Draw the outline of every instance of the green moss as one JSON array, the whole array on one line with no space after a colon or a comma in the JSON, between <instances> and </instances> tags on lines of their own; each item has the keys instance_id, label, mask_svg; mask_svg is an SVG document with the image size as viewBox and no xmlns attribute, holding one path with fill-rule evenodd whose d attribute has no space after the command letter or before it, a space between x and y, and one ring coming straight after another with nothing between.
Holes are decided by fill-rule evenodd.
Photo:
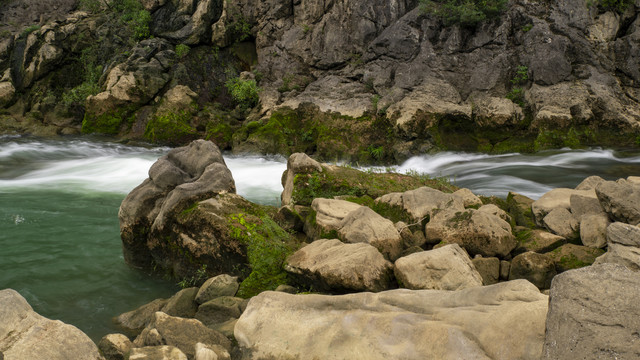
<instances>
[{"instance_id":1,"label":"green moss","mask_svg":"<svg viewBox=\"0 0 640 360\"><path fill-rule=\"evenodd\" d=\"M291 235L284 230L280 226L267 216L262 216L256 224L247 221L245 214L239 213L228 217L233 237L247 246L247 256L251 272L248 277L243 280L238 291L238 296L245 298L254 296L263 291L274 290L278 285L287 284L288 280L284 267L285 260L296 248Z\"/></svg>"},{"instance_id":2,"label":"green moss","mask_svg":"<svg viewBox=\"0 0 640 360\"><path fill-rule=\"evenodd\" d=\"M197 131L188 123L191 117L190 114L183 110L184 111L172 112L153 117L147 124L144 135L147 140L155 142L179 145L193 139L197 136Z\"/></svg>"},{"instance_id":3,"label":"green moss","mask_svg":"<svg viewBox=\"0 0 640 360\"><path fill-rule=\"evenodd\" d=\"M360 197L356 197L352 196L345 198L345 200L369 207L370 208L380 215L390 220L395 223L399 221L404 222L408 224L413 221L412 217L400 206L394 206L387 203L381 202L375 202L375 200L369 196L367 195Z\"/></svg>"},{"instance_id":4,"label":"green moss","mask_svg":"<svg viewBox=\"0 0 640 360\"><path fill-rule=\"evenodd\" d=\"M129 113L125 110L112 110L96 116L88 112L85 115L82 124L82 132L86 134L93 133L107 134L114 135L119 133L122 125Z\"/></svg>"}]
</instances>

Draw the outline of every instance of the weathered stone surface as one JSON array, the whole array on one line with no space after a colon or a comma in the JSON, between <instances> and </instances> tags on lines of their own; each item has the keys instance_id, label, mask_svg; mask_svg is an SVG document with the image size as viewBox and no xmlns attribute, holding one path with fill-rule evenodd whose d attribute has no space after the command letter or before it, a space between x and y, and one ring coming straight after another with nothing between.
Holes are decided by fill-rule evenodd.
<instances>
[{"instance_id":1,"label":"weathered stone surface","mask_svg":"<svg viewBox=\"0 0 640 360\"><path fill-rule=\"evenodd\" d=\"M497 206L493 204L486 204L477 209L479 210L478 211L488 214L500 217L500 218L508 223L512 222L511 221L511 218L505 211L501 209Z\"/></svg>"},{"instance_id":2,"label":"weathered stone surface","mask_svg":"<svg viewBox=\"0 0 640 360\"><path fill-rule=\"evenodd\" d=\"M570 197L570 210L572 214L579 223L582 221L582 217L586 215L590 215L605 214L604 210L600 204L599 200L596 198L573 194Z\"/></svg>"},{"instance_id":3,"label":"weathered stone surface","mask_svg":"<svg viewBox=\"0 0 640 360\"><path fill-rule=\"evenodd\" d=\"M316 289L330 291L371 291L376 292L388 289L393 267L392 264L385 259L376 248L371 245L364 243L344 244L336 239L331 240L320 239L302 248L288 258L285 268L287 272L295 275L299 281Z\"/></svg>"},{"instance_id":4,"label":"weathered stone surface","mask_svg":"<svg viewBox=\"0 0 640 360\"><path fill-rule=\"evenodd\" d=\"M367 243L373 246L377 249L388 259L392 261L398 258L402 251L403 247L403 242L400 235L391 221L378 214L366 206L361 206L344 217L340 223L338 233L339 238L345 242L354 243Z\"/></svg>"},{"instance_id":5,"label":"weathered stone surface","mask_svg":"<svg viewBox=\"0 0 640 360\"><path fill-rule=\"evenodd\" d=\"M227 274L222 274L208 279L199 289L196 295L195 300L199 305L217 297L224 296L234 296L238 290L239 287L238 278Z\"/></svg>"},{"instance_id":6,"label":"weathered stone surface","mask_svg":"<svg viewBox=\"0 0 640 360\"><path fill-rule=\"evenodd\" d=\"M348 201L329 199L317 198L313 200L311 207L316 213L316 224L320 229L320 231L327 233L331 231L336 231L340 228L342 220L350 213L358 209L363 206Z\"/></svg>"},{"instance_id":7,"label":"weathered stone surface","mask_svg":"<svg viewBox=\"0 0 640 360\"><path fill-rule=\"evenodd\" d=\"M105 360L125 360L126 356L129 354L133 346L132 342L130 341L128 337L122 334L108 334L103 337L98 344L98 347L101 353L105 358Z\"/></svg>"},{"instance_id":8,"label":"weathered stone surface","mask_svg":"<svg viewBox=\"0 0 640 360\"><path fill-rule=\"evenodd\" d=\"M201 343L197 343L196 346L195 360L231 360L231 357L228 351L221 347L217 345L208 345Z\"/></svg>"},{"instance_id":9,"label":"weathered stone surface","mask_svg":"<svg viewBox=\"0 0 640 360\"><path fill-rule=\"evenodd\" d=\"M510 262L505 260L501 260L500 263L500 280L505 281L509 279L510 267L511 263Z\"/></svg>"},{"instance_id":10,"label":"weathered stone surface","mask_svg":"<svg viewBox=\"0 0 640 360\"><path fill-rule=\"evenodd\" d=\"M610 225L607 229L607 239L609 243L615 243L623 245L636 247L640 247L640 227L619 222L615 222Z\"/></svg>"},{"instance_id":11,"label":"weathered stone surface","mask_svg":"<svg viewBox=\"0 0 640 360\"><path fill-rule=\"evenodd\" d=\"M227 350L231 350L231 343L225 336L220 333L205 326L199 321L195 319L188 319L169 316L161 312L156 312L153 316L151 321L134 342L135 347L152 346L163 344L177 347L179 349L190 358L193 358L195 354L195 345L199 342L207 344L216 344L222 346Z\"/></svg>"},{"instance_id":12,"label":"weathered stone surface","mask_svg":"<svg viewBox=\"0 0 640 360\"><path fill-rule=\"evenodd\" d=\"M509 277L509 280L522 279L526 279L541 289L550 289L552 279L556 274L555 264L552 258L547 255L533 252L526 252L515 257L511 262Z\"/></svg>"},{"instance_id":13,"label":"weathered stone surface","mask_svg":"<svg viewBox=\"0 0 640 360\"><path fill-rule=\"evenodd\" d=\"M594 264L610 263L623 265L632 270L640 271L640 228L636 226L617 222L615 222L606 229L608 249L606 253L595 260Z\"/></svg>"},{"instance_id":14,"label":"weathered stone surface","mask_svg":"<svg viewBox=\"0 0 640 360\"><path fill-rule=\"evenodd\" d=\"M396 261L394 267L394 272L399 284L403 287L410 289L456 290L478 286L482 286L483 282L481 276L475 268L466 252L457 244L452 244L433 250L416 253L401 258Z\"/></svg>"},{"instance_id":15,"label":"weathered stone surface","mask_svg":"<svg viewBox=\"0 0 640 360\"><path fill-rule=\"evenodd\" d=\"M201 321L205 325L211 327L211 325L220 324L230 320L239 318L242 312L240 306L244 300L243 299L230 296L222 296L210 300L200 305L195 316L196 319Z\"/></svg>"},{"instance_id":16,"label":"weathered stone surface","mask_svg":"<svg viewBox=\"0 0 640 360\"><path fill-rule=\"evenodd\" d=\"M581 183L574 188L577 190L590 190L594 189L601 183L605 181L604 179L599 176L590 176L586 178L585 178Z\"/></svg>"},{"instance_id":17,"label":"weathered stone surface","mask_svg":"<svg viewBox=\"0 0 640 360\"><path fill-rule=\"evenodd\" d=\"M607 241L606 235L608 226L611 224L608 217L605 213L597 214L583 215L580 225L580 238L583 245L595 248L602 248L606 245Z\"/></svg>"},{"instance_id":18,"label":"weathered stone surface","mask_svg":"<svg viewBox=\"0 0 640 360\"><path fill-rule=\"evenodd\" d=\"M15 94L15 90L14 85L7 81L5 82L0 82L0 108L1 108L8 104L12 101Z\"/></svg>"},{"instance_id":19,"label":"weathered stone surface","mask_svg":"<svg viewBox=\"0 0 640 360\"><path fill-rule=\"evenodd\" d=\"M458 190L453 193L454 196L457 196L462 199L464 207L478 206L482 206L482 201L474 194L470 190L466 188L463 188Z\"/></svg>"},{"instance_id":20,"label":"weathered stone surface","mask_svg":"<svg viewBox=\"0 0 640 360\"><path fill-rule=\"evenodd\" d=\"M425 227L425 235L429 241L443 241L447 243L456 243L460 245L472 256L479 254L486 257L503 257L510 253L517 245L515 238L511 232L511 226L499 217L472 209L462 210L463 211L447 210L438 212Z\"/></svg>"},{"instance_id":21,"label":"weathered stone surface","mask_svg":"<svg viewBox=\"0 0 640 360\"><path fill-rule=\"evenodd\" d=\"M483 285L491 285L499 282L500 276L500 260L495 257L475 257L472 261L473 265L481 276Z\"/></svg>"},{"instance_id":22,"label":"weathered stone surface","mask_svg":"<svg viewBox=\"0 0 640 360\"><path fill-rule=\"evenodd\" d=\"M166 304L161 311L172 316L190 318L194 316L198 308L195 298L199 289L195 287L182 289L168 300Z\"/></svg>"},{"instance_id":23,"label":"weathered stone surface","mask_svg":"<svg viewBox=\"0 0 640 360\"><path fill-rule=\"evenodd\" d=\"M611 181L603 182L597 186L595 191L600 202L605 211L609 214L612 219L634 225L640 224L640 186L622 179L615 182Z\"/></svg>"},{"instance_id":24,"label":"weathered stone surface","mask_svg":"<svg viewBox=\"0 0 640 360\"><path fill-rule=\"evenodd\" d=\"M570 211L564 208L555 208L544 217L542 221L544 225L550 232L563 237L569 240L574 240L579 238L579 224Z\"/></svg>"},{"instance_id":25,"label":"weathered stone surface","mask_svg":"<svg viewBox=\"0 0 640 360\"><path fill-rule=\"evenodd\" d=\"M579 195L587 197L596 198L595 190L578 190L563 188L556 188L546 193L539 199L532 203L532 211L537 225L541 227L544 226L543 219L548 213L557 208L563 208L567 210L571 209L570 199L572 195Z\"/></svg>"},{"instance_id":26,"label":"weathered stone surface","mask_svg":"<svg viewBox=\"0 0 640 360\"><path fill-rule=\"evenodd\" d=\"M398 194L395 193L382 196L375 201L387 203L390 205L401 205L413 219L418 221L428 216L432 216L435 210L449 209L464 210L464 204L462 197L444 193L438 190L427 187L423 187Z\"/></svg>"},{"instance_id":27,"label":"weathered stone surface","mask_svg":"<svg viewBox=\"0 0 640 360\"><path fill-rule=\"evenodd\" d=\"M543 359L561 360L566 359L592 359L607 358L631 359L640 357L640 340L638 340L637 331L640 327L640 309L637 305L637 300L640 295L640 277L634 272L620 265L605 264L591 266L561 274L554 278L549 296L549 311L547 315L546 330Z\"/></svg>"},{"instance_id":28,"label":"weathered stone surface","mask_svg":"<svg viewBox=\"0 0 640 360\"><path fill-rule=\"evenodd\" d=\"M177 43L182 43L190 45L197 45L203 42L208 42L211 37L211 24L215 23L221 16L223 8L223 3L218 1L210 0L194 2L178 2L178 6L173 2L168 2L160 9L154 12L154 21L152 25L152 32L162 37L173 41Z\"/></svg>"},{"instance_id":29,"label":"weathered stone surface","mask_svg":"<svg viewBox=\"0 0 640 360\"><path fill-rule=\"evenodd\" d=\"M57 320L50 320L36 313L22 296L14 290L10 289L0 290L0 341L0 352L5 360L18 359L47 360L65 360L69 359L88 360L98 360L102 359L97 347L90 338L77 328Z\"/></svg>"},{"instance_id":30,"label":"weathered stone surface","mask_svg":"<svg viewBox=\"0 0 640 360\"><path fill-rule=\"evenodd\" d=\"M404 248L407 249L414 247L420 247L424 245L427 241L420 224L413 224L410 226L400 220L399 222L395 223L396 230L398 231L403 241Z\"/></svg>"},{"instance_id":31,"label":"weathered stone surface","mask_svg":"<svg viewBox=\"0 0 640 360\"><path fill-rule=\"evenodd\" d=\"M136 348L132 349L130 354L128 358L130 360L188 360L187 356L179 349L173 346L163 345L156 346L148 346Z\"/></svg>"},{"instance_id":32,"label":"weathered stone surface","mask_svg":"<svg viewBox=\"0 0 640 360\"><path fill-rule=\"evenodd\" d=\"M553 250L565 244L566 240L564 237L550 233L546 231L537 229L530 231L530 236L519 244L520 248L524 249L524 251L533 251L539 253L545 253Z\"/></svg>"},{"instance_id":33,"label":"weathered stone surface","mask_svg":"<svg viewBox=\"0 0 640 360\"><path fill-rule=\"evenodd\" d=\"M121 314L114 319L115 323L123 329L128 334L138 335L149 323L153 314L158 311L161 311L163 307L168 303L168 299L155 299L149 303L145 304L134 310Z\"/></svg>"},{"instance_id":34,"label":"weathered stone surface","mask_svg":"<svg viewBox=\"0 0 640 360\"><path fill-rule=\"evenodd\" d=\"M292 295L275 292L264 292L253 298L235 327L235 335L246 359L324 358L328 348L335 358L398 359L441 359L446 358L505 359L538 359L541 354L548 297L527 281L519 280L482 287L477 287L456 291L416 290L395 290L378 293L361 293L339 296L305 295Z\"/></svg>"},{"instance_id":35,"label":"weathered stone surface","mask_svg":"<svg viewBox=\"0 0 640 360\"><path fill-rule=\"evenodd\" d=\"M559 247L552 251L546 254L550 256L554 261L556 265L556 269L558 273L573 269L584 267L593 264L596 258L603 254L604 250L568 243Z\"/></svg>"},{"instance_id":36,"label":"weathered stone surface","mask_svg":"<svg viewBox=\"0 0 640 360\"><path fill-rule=\"evenodd\" d=\"M518 193L513 192L509 192L507 196L507 204L509 208L509 212L513 214L516 224L520 226L524 226L530 228L535 226L532 211L532 205L534 200L528 197Z\"/></svg>"},{"instance_id":37,"label":"weathered stone surface","mask_svg":"<svg viewBox=\"0 0 640 360\"><path fill-rule=\"evenodd\" d=\"M303 173L322 172L322 167L319 162L314 160L304 153L295 153L290 155L287 164L287 169L282 179L283 191L281 195L281 205L284 206L291 204L294 185L294 179L297 174Z\"/></svg>"}]
</instances>

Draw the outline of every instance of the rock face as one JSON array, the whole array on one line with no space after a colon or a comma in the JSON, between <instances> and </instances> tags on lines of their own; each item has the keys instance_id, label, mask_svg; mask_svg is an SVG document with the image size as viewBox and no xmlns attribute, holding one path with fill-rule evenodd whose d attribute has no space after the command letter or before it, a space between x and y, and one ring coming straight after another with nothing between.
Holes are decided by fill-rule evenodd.
<instances>
[{"instance_id":1,"label":"rock face","mask_svg":"<svg viewBox=\"0 0 640 360\"><path fill-rule=\"evenodd\" d=\"M171 227L179 226L177 219L198 204L199 201L218 195L235 192L235 183L227 167L217 146L210 141L198 140L187 146L174 149L157 161L149 170L149 178L131 192L122 203L119 213L120 225L125 261L135 267L150 269L153 263L176 274L188 274L195 271L185 260L181 261L173 254L171 242L181 248L187 249L192 256L203 260L194 262L197 266L208 263L203 257L228 253L237 258L238 249L228 249L233 244L220 244L209 234L193 229L184 232L172 231Z\"/></svg>"},{"instance_id":2,"label":"rock face","mask_svg":"<svg viewBox=\"0 0 640 360\"><path fill-rule=\"evenodd\" d=\"M453 292L429 290L395 290L378 293L362 293L331 297L319 295L293 295L275 292L265 292L253 298L235 327L235 335L246 359L324 358L329 348L334 358L399 359L473 358L478 359L539 359L544 338L544 321L547 310L547 297L526 281L520 280L483 287L477 287Z\"/></svg>"},{"instance_id":3,"label":"rock face","mask_svg":"<svg viewBox=\"0 0 640 360\"><path fill-rule=\"evenodd\" d=\"M392 264L385 259L375 247L364 243L344 244L336 239L331 240L320 239L302 248L288 258L285 269L299 278L303 284L312 285L314 289L338 291L371 291L376 292L388 289L392 271Z\"/></svg>"},{"instance_id":4,"label":"rock face","mask_svg":"<svg viewBox=\"0 0 640 360\"><path fill-rule=\"evenodd\" d=\"M395 262L394 272L397 280L401 286L410 289L457 290L471 287L482 286L483 282L482 277L475 268L465 251L457 244L452 244L434 250L415 253L399 259Z\"/></svg>"},{"instance_id":5,"label":"rock face","mask_svg":"<svg viewBox=\"0 0 640 360\"><path fill-rule=\"evenodd\" d=\"M637 300L640 295L640 279L636 273L620 265L606 264L591 266L563 273L554 278L550 293L543 358L557 360L582 358L587 359L610 358L631 359L640 357L640 341L637 334L640 327L640 316Z\"/></svg>"},{"instance_id":6,"label":"rock face","mask_svg":"<svg viewBox=\"0 0 640 360\"><path fill-rule=\"evenodd\" d=\"M5 360L18 359L48 360L65 359L94 360L103 359L98 350L97 346L81 331L75 327L59 321L50 320L36 313L22 296L12 289L0 290L0 343L0 353Z\"/></svg>"},{"instance_id":7,"label":"rock face","mask_svg":"<svg viewBox=\"0 0 640 360\"><path fill-rule=\"evenodd\" d=\"M498 216L472 209L459 211L447 209L437 213L426 225L425 232L427 239L433 241L442 241L446 243L456 243L463 247L471 256L478 254L488 257L504 257L512 251L517 245L515 238L511 232L511 226Z\"/></svg>"}]
</instances>

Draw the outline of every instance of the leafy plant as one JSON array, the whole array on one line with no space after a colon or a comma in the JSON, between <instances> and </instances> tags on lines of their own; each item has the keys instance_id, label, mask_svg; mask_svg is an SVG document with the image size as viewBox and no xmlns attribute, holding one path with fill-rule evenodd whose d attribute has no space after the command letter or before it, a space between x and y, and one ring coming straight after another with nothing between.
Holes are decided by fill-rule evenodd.
<instances>
[{"instance_id":1,"label":"leafy plant","mask_svg":"<svg viewBox=\"0 0 640 360\"><path fill-rule=\"evenodd\" d=\"M458 24L468 27L473 27L485 20L500 16L506 8L508 0L420 0L422 11L427 14L432 14L439 18L448 26Z\"/></svg>"},{"instance_id":2,"label":"leafy plant","mask_svg":"<svg viewBox=\"0 0 640 360\"><path fill-rule=\"evenodd\" d=\"M38 25L31 25L23 30L20 35L21 37L25 37L29 35L31 33L40 29L40 26Z\"/></svg>"},{"instance_id":3,"label":"leafy plant","mask_svg":"<svg viewBox=\"0 0 640 360\"><path fill-rule=\"evenodd\" d=\"M196 272L193 276L183 279L177 284L183 289L191 287L196 286L201 283L208 277L207 270L207 265L203 264Z\"/></svg>"},{"instance_id":4,"label":"leafy plant","mask_svg":"<svg viewBox=\"0 0 640 360\"><path fill-rule=\"evenodd\" d=\"M97 64L98 61L95 52L95 48L90 47L83 50L79 60L82 65L83 73L83 82L62 95L62 101L67 107L75 105L83 105L88 96L97 94L100 90L99 84L99 80L102 74L103 68L101 65Z\"/></svg>"},{"instance_id":5,"label":"leafy plant","mask_svg":"<svg viewBox=\"0 0 640 360\"><path fill-rule=\"evenodd\" d=\"M247 108L257 105L259 98L259 93L260 89L254 79L242 79L239 77L231 77L224 83L227 89L234 100L240 105Z\"/></svg>"},{"instance_id":6,"label":"leafy plant","mask_svg":"<svg viewBox=\"0 0 640 360\"><path fill-rule=\"evenodd\" d=\"M371 144L368 148L368 152L371 157L376 160L381 160L384 156L384 150L383 146L380 146L376 147L372 145Z\"/></svg>"},{"instance_id":7,"label":"leafy plant","mask_svg":"<svg viewBox=\"0 0 640 360\"><path fill-rule=\"evenodd\" d=\"M523 108L525 106L524 97L524 88L519 85L523 85L529 80L528 73L528 66L521 65L517 67L515 76L509 81L515 85L505 97L509 99Z\"/></svg>"},{"instance_id":8,"label":"leafy plant","mask_svg":"<svg viewBox=\"0 0 640 360\"><path fill-rule=\"evenodd\" d=\"M526 33L527 32L529 31L533 28L533 24L531 23L524 25L521 30Z\"/></svg>"}]
</instances>

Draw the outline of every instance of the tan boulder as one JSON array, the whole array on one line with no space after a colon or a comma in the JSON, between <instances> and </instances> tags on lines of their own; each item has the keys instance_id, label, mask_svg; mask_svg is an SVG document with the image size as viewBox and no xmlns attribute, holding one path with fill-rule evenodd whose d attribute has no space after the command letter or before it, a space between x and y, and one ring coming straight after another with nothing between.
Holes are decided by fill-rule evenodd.
<instances>
[{"instance_id":1,"label":"tan boulder","mask_svg":"<svg viewBox=\"0 0 640 360\"><path fill-rule=\"evenodd\" d=\"M294 185L294 179L296 175L303 173L322 172L322 167L319 162L314 160L304 153L295 153L290 155L287 164L287 169L282 179L283 191L281 195L281 205L284 206L291 204Z\"/></svg>"},{"instance_id":2,"label":"tan boulder","mask_svg":"<svg viewBox=\"0 0 640 360\"><path fill-rule=\"evenodd\" d=\"M607 229L611 223L606 213L583 215L580 224L580 238L583 245L595 248L603 248L607 243Z\"/></svg>"},{"instance_id":3,"label":"tan boulder","mask_svg":"<svg viewBox=\"0 0 640 360\"><path fill-rule=\"evenodd\" d=\"M563 237L569 240L574 240L579 239L579 224L570 211L564 208L555 208L544 217L542 221L544 225L550 232Z\"/></svg>"},{"instance_id":4,"label":"tan boulder","mask_svg":"<svg viewBox=\"0 0 640 360\"><path fill-rule=\"evenodd\" d=\"M394 272L400 286L410 289L457 290L471 287L482 286L483 282L481 275L478 273L466 252L457 244L452 244L434 250L418 252L401 258L396 261L394 265Z\"/></svg>"},{"instance_id":5,"label":"tan boulder","mask_svg":"<svg viewBox=\"0 0 640 360\"><path fill-rule=\"evenodd\" d=\"M315 222L320 231L326 233L340 229L342 221L348 214L362 207L361 205L351 202L343 200L317 198L312 201L311 207L316 213Z\"/></svg>"},{"instance_id":6,"label":"tan boulder","mask_svg":"<svg viewBox=\"0 0 640 360\"><path fill-rule=\"evenodd\" d=\"M522 279L526 279L541 289L549 289L553 278L556 274L555 264L553 260L550 256L533 252L528 252L518 255L511 261L509 277L509 280Z\"/></svg>"},{"instance_id":7,"label":"tan boulder","mask_svg":"<svg viewBox=\"0 0 640 360\"><path fill-rule=\"evenodd\" d=\"M338 240L319 239L300 249L288 258L285 269L305 285L312 285L314 289L329 291L333 290L342 291L369 291L378 292L388 288L391 277L393 265L384 258L377 249L366 243L345 244Z\"/></svg>"},{"instance_id":8,"label":"tan boulder","mask_svg":"<svg viewBox=\"0 0 640 360\"><path fill-rule=\"evenodd\" d=\"M482 201L474 194L470 190L466 188L463 188L458 190L453 193L454 196L457 196L462 199L464 207L480 206L482 205Z\"/></svg>"},{"instance_id":9,"label":"tan boulder","mask_svg":"<svg viewBox=\"0 0 640 360\"><path fill-rule=\"evenodd\" d=\"M421 187L417 189L407 191L403 193L393 193L387 194L376 199L376 202L382 202L394 206L402 206L407 213L416 221L419 221L426 217L434 216L434 212L445 209L464 210L464 201L462 196L448 194L432 188L426 187Z\"/></svg>"},{"instance_id":10,"label":"tan boulder","mask_svg":"<svg viewBox=\"0 0 640 360\"><path fill-rule=\"evenodd\" d=\"M595 190L577 190L565 188L556 188L546 193L539 199L532 203L532 212L537 226L544 227L543 219L548 213L557 208L563 208L569 211L571 207L570 199L572 195L580 195L593 198L596 198Z\"/></svg>"},{"instance_id":11,"label":"tan boulder","mask_svg":"<svg viewBox=\"0 0 640 360\"><path fill-rule=\"evenodd\" d=\"M366 206L361 206L344 217L340 224L338 235L341 240L351 243L366 243L371 245L378 249L385 257L392 261L396 260L400 255L403 249L403 242L400 235L391 221L378 214Z\"/></svg>"},{"instance_id":12,"label":"tan boulder","mask_svg":"<svg viewBox=\"0 0 640 360\"><path fill-rule=\"evenodd\" d=\"M613 263L623 265L632 270L640 271L640 227L619 222L615 222L606 229L607 237L607 244L608 248L606 253L595 260L594 264Z\"/></svg>"}]
</instances>

